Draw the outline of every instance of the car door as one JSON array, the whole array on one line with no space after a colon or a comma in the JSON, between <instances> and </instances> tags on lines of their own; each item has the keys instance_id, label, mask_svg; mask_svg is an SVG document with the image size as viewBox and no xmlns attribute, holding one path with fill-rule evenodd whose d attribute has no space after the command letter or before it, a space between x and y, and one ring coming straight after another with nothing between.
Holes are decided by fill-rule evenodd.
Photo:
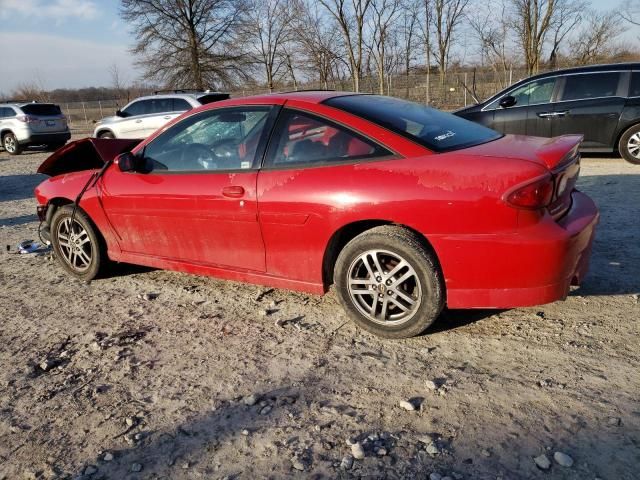
<instances>
[{"instance_id":1,"label":"car door","mask_svg":"<svg viewBox=\"0 0 640 480\"><path fill-rule=\"evenodd\" d=\"M143 120L145 132L145 137L149 136L185 111L191 109L190 105L186 100L169 97L165 97L152 100L151 111L154 113Z\"/></svg>"},{"instance_id":2,"label":"car door","mask_svg":"<svg viewBox=\"0 0 640 480\"><path fill-rule=\"evenodd\" d=\"M143 116L147 114L147 110L150 106L149 102L145 100L138 100L133 102L124 108L121 113L122 119L117 124L116 138L132 139L140 139L146 137L143 130Z\"/></svg>"},{"instance_id":3,"label":"car door","mask_svg":"<svg viewBox=\"0 0 640 480\"><path fill-rule=\"evenodd\" d=\"M122 172L117 168L112 168L104 175L102 199L105 212L118 236L121 250L126 253L184 262L257 271L265 271L265 252L257 216L256 180L259 162L265 147L276 107L254 106L209 110L187 117L150 142L138 156L144 160L145 170L135 172Z\"/></svg>"},{"instance_id":4,"label":"car door","mask_svg":"<svg viewBox=\"0 0 640 480\"><path fill-rule=\"evenodd\" d=\"M318 252L322 252L328 240L324 235L335 230L343 215L349 215L349 205L365 200L357 191L370 189L371 185L367 183L366 160L392 158L391 152L345 127L309 113L285 107L280 115L269 145L269 150L258 180L259 217L265 243L267 270L269 274L303 282L320 277L321 261L318 257ZM344 205L342 209L333 207L336 203Z\"/></svg>"},{"instance_id":5,"label":"car door","mask_svg":"<svg viewBox=\"0 0 640 480\"><path fill-rule=\"evenodd\" d=\"M614 142L614 137L621 114L624 108L629 85L630 72L594 72L592 73L574 74L563 77L561 91L558 101L554 106L551 122L553 136L568 134L584 134L583 148L610 150Z\"/></svg>"},{"instance_id":6,"label":"car door","mask_svg":"<svg viewBox=\"0 0 640 480\"><path fill-rule=\"evenodd\" d=\"M552 104L556 85L556 77L548 77L534 80L518 87L511 91L506 96L513 96L516 103L506 108L499 105L501 98L489 105L486 110L493 109L494 115L492 128L506 134L516 134L547 137L551 137L551 129L550 116L545 115L553 110Z\"/></svg>"}]
</instances>

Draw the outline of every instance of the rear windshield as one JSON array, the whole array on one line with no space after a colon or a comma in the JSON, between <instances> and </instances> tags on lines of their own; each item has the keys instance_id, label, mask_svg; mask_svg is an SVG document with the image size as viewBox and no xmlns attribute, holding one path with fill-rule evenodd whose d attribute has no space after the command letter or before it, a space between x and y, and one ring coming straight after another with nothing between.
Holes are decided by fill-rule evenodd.
<instances>
[{"instance_id":1,"label":"rear windshield","mask_svg":"<svg viewBox=\"0 0 640 480\"><path fill-rule=\"evenodd\" d=\"M450 151L484 143L500 138L501 134L488 128L448 113L415 103L395 98L373 95L349 95L334 97L324 101L325 104L338 108L373 122L408 138L436 152Z\"/></svg>"},{"instance_id":2,"label":"rear windshield","mask_svg":"<svg viewBox=\"0 0 640 480\"><path fill-rule=\"evenodd\" d=\"M225 93L213 93L204 95L198 97L198 100L202 105L218 101L225 100L230 98L230 95Z\"/></svg>"},{"instance_id":3,"label":"rear windshield","mask_svg":"<svg viewBox=\"0 0 640 480\"><path fill-rule=\"evenodd\" d=\"M58 105L50 104L28 104L20 107L22 111L26 114L30 115L43 116L58 116L62 114L60 107Z\"/></svg>"}]
</instances>

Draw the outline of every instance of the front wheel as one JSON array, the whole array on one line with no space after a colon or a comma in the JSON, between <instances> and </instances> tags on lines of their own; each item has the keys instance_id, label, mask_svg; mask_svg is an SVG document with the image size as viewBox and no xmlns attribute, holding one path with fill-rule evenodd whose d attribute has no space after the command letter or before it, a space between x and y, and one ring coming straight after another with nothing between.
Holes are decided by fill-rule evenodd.
<instances>
[{"instance_id":1,"label":"front wheel","mask_svg":"<svg viewBox=\"0 0 640 480\"><path fill-rule=\"evenodd\" d=\"M67 272L80 279L86 281L91 280L97 276L106 260L106 249L97 231L90 220L84 212L78 209L72 219L73 206L67 205L58 209L54 214L51 221L51 238L54 251L58 259Z\"/></svg>"},{"instance_id":2,"label":"front wheel","mask_svg":"<svg viewBox=\"0 0 640 480\"><path fill-rule=\"evenodd\" d=\"M379 336L387 338L407 338L420 334L434 322L444 307L444 289L442 275L432 253L426 248L418 235L404 228L393 226L384 226L371 229L357 236L346 245L340 253L335 266L334 277L340 301L345 309L359 326Z\"/></svg>"},{"instance_id":3,"label":"front wheel","mask_svg":"<svg viewBox=\"0 0 640 480\"><path fill-rule=\"evenodd\" d=\"M619 148L619 152L624 159L629 162L635 164L640 164L640 125L634 125L624 132L620 139L618 147Z\"/></svg>"},{"instance_id":4,"label":"front wheel","mask_svg":"<svg viewBox=\"0 0 640 480\"><path fill-rule=\"evenodd\" d=\"M106 131L102 132L98 135L98 138L103 139L114 139L115 137L115 136L112 132Z\"/></svg>"},{"instance_id":5,"label":"front wheel","mask_svg":"<svg viewBox=\"0 0 640 480\"><path fill-rule=\"evenodd\" d=\"M9 132L2 137L2 144L5 151L11 155L18 155L21 153L22 149L16 137L13 133Z\"/></svg>"}]
</instances>

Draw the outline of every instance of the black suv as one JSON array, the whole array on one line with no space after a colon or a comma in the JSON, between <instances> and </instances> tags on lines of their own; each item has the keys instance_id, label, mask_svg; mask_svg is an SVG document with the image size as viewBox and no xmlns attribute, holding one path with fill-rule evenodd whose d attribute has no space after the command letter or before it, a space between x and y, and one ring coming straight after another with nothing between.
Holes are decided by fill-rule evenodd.
<instances>
[{"instance_id":1,"label":"black suv","mask_svg":"<svg viewBox=\"0 0 640 480\"><path fill-rule=\"evenodd\" d=\"M574 68L545 73L525 79L500 92L484 102L455 112L459 116L482 124L505 134L520 134L547 137L553 137L565 134L584 134L583 152L618 152L629 162L640 164L640 63L623 63Z\"/></svg>"}]
</instances>

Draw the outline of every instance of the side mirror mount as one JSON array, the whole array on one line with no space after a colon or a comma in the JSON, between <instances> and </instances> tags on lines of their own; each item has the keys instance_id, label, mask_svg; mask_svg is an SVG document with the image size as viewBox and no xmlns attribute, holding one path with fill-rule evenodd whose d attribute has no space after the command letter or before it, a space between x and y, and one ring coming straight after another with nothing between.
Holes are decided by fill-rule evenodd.
<instances>
[{"instance_id":1,"label":"side mirror mount","mask_svg":"<svg viewBox=\"0 0 640 480\"><path fill-rule=\"evenodd\" d=\"M139 159L131 152L124 152L116 157L116 162L120 171L123 172L133 172L138 170Z\"/></svg>"},{"instance_id":2,"label":"side mirror mount","mask_svg":"<svg viewBox=\"0 0 640 480\"><path fill-rule=\"evenodd\" d=\"M124 118L126 117L126 113L125 115L119 108L117 111L116 109L115 115L118 117Z\"/></svg>"},{"instance_id":3,"label":"side mirror mount","mask_svg":"<svg viewBox=\"0 0 640 480\"><path fill-rule=\"evenodd\" d=\"M504 108L508 108L513 106L517 103L517 99L510 95L508 95L500 99L499 103L500 107Z\"/></svg>"}]
</instances>

